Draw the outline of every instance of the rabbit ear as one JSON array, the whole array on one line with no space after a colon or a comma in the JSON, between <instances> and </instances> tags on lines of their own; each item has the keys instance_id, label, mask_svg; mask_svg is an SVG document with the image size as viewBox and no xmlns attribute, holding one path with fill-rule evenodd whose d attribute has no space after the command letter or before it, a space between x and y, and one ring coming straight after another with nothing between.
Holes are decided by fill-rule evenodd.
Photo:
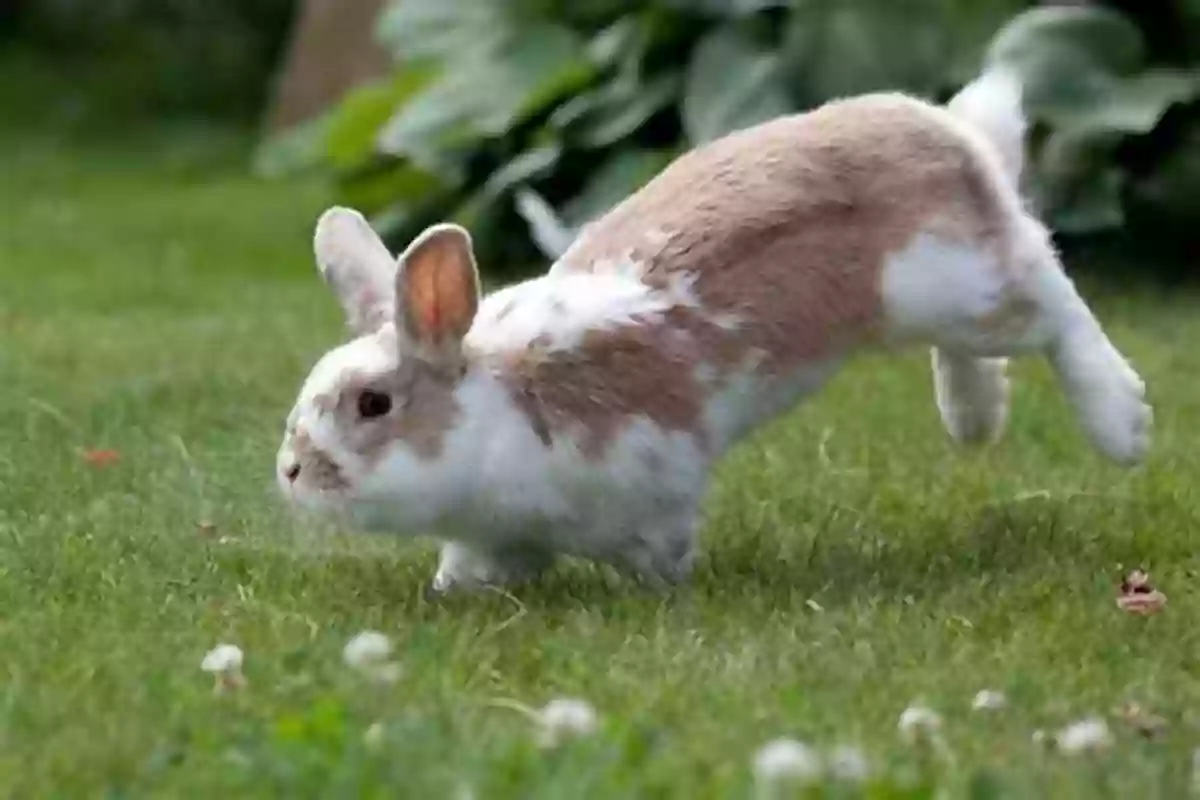
<instances>
[{"instance_id":1,"label":"rabbit ear","mask_svg":"<svg viewBox=\"0 0 1200 800\"><path fill-rule=\"evenodd\" d=\"M394 310L392 285L395 273L395 263L391 254L363 216L356 211L347 208L333 207L324 212L318 221L314 237L314 251L321 274L342 305L349 326L358 336L372 333L393 317Z\"/></svg>"},{"instance_id":2,"label":"rabbit ear","mask_svg":"<svg viewBox=\"0 0 1200 800\"><path fill-rule=\"evenodd\" d=\"M471 326L479 305L479 278L471 239L467 231L456 225L444 223L429 227L410 244L401 257L396 282L397 329L406 333L418 350L429 360L456 360L461 357L462 340Z\"/></svg>"}]
</instances>

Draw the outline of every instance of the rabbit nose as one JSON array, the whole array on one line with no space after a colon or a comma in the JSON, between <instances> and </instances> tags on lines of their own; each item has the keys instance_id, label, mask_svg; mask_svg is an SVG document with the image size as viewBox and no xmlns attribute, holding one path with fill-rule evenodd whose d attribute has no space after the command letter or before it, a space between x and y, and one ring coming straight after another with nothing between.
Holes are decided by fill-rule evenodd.
<instances>
[{"instance_id":1,"label":"rabbit nose","mask_svg":"<svg viewBox=\"0 0 1200 800\"><path fill-rule=\"evenodd\" d=\"M285 476L289 482L295 482L299 476L301 471L301 467L298 463L294 463L285 470Z\"/></svg>"}]
</instances>

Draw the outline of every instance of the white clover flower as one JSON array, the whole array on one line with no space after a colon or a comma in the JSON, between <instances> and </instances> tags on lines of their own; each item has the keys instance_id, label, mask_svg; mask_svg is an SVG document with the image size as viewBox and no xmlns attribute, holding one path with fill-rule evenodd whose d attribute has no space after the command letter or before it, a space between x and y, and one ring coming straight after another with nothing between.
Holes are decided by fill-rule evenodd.
<instances>
[{"instance_id":1,"label":"white clover flower","mask_svg":"<svg viewBox=\"0 0 1200 800\"><path fill-rule=\"evenodd\" d=\"M355 635L343 648L343 660L349 666L381 682L393 682L400 677L400 665L390 660L392 645L387 636L377 631L368 630Z\"/></svg>"},{"instance_id":2,"label":"white clover flower","mask_svg":"<svg viewBox=\"0 0 1200 800\"><path fill-rule=\"evenodd\" d=\"M1057 745L1062 752L1073 755L1100 751L1108 748L1112 743L1112 736L1107 723L1104 719L1098 716L1092 716L1072 724L1061 730L1056 737Z\"/></svg>"},{"instance_id":3,"label":"white clover flower","mask_svg":"<svg viewBox=\"0 0 1200 800\"><path fill-rule=\"evenodd\" d=\"M986 689L977 693L974 698L972 704L973 710L980 711L994 711L1003 709L1007 704L1007 698L1001 691Z\"/></svg>"},{"instance_id":4,"label":"white clover flower","mask_svg":"<svg viewBox=\"0 0 1200 800\"><path fill-rule=\"evenodd\" d=\"M862 750L856 747L848 746L837 746L830 754L827 760L830 773L837 779L849 783L861 783L869 777L870 771L870 766L868 758Z\"/></svg>"},{"instance_id":5,"label":"white clover flower","mask_svg":"<svg viewBox=\"0 0 1200 800\"><path fill-rule=\"evenodd\" d=\"M216 675L216 690L240 688L245 682L242 672L244 657L243 651L237 646L230 644L219 644L205 655L201 662L201 670Z\"/></svg>"},{"instance_id":6,"label":"white clover flower","mask_svg":"<svg viewBox=\"0 0 1200 800\"><path fill-rule=\"evenodd\" d=\"M359 668L375 666L389 658L392 652L392 645L387 636L377 631L368 630L360 633L353 637L345 646L343 650L343 657L346 664L352 667Z\"/></svg>"},{"instance_id":7,"label":"white clover flower","mask_svg":"<svg viewBox=\"0 0 1200 800\"><path fill-rule=\"evenodd\" d=\"M898 728L902 736L911 743L936 739L941 729L942 721L940 716L934 711L928 708L919 706L910 706L903 711L898 722Z\"/></svg>"},{"instance_id":8,"label":"white clover flower","mask_svg":"<svg viewBox=\"0 0 1200 800\"><path fill-rule=\"evenodd\" d=\"M542 747L555 747L568 739L584 737L593 733L598 727L598 716L591 704L584 700L573 698L556 698L547 703L541 710L536 712L536 718L539 726L538 739Z\"/></svg>"},{"instance_id":9,"label":"white clover flower","mask_svg":"<svg viewBox=\"0 0 1200 800\"><path fill-rule=\"evenodd\" d=\"M214 674L241 671L244 659L243 651L237 646L230 644L220 644L205 655L201 663L201 670Z\"/></svg>"},{"instance_id":10,"label":"white clover flower","mask_svg":"<svg viewBox=\"0 0 1200 800\"><path fill-rule=\"evenodd\" d=\"M757 751L754 758L753 769L755 780L760 792L768 794L775 789L786 785L793 786L801 786L812 785L821 779L823 768L819 754L807 745L789 738L780 738L769 742Z\"/></svg>"}]
</instances>

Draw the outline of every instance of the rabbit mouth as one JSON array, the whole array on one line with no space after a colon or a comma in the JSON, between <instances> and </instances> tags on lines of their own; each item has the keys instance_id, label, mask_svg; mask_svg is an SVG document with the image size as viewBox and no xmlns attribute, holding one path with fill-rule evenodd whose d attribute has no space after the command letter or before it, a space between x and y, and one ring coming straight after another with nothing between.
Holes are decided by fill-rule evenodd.
<instances>
[{"instance_id":1,"label":"rabbit mouth","mask_svg":"<svg viewBox=\"0 0 1200 800\"><path fill-rule=\"evenodd\" d=\"M279 484L294 502L312 498L323 504L333 497L338 498L349 490L350 484L341 465L325 451L315 446L308 436L299 433L286 443L279 453L277 466Z\"/></svg>"},{"instance_id":2,"label":"rabbit mouth","mask_svg":"<svg viewBox=\"0 0 1200 800\"><path fill-rule=\"evenodd\" d=\"M349 483L346 479L340 465L332 459L318 451L311 454L308 458L302 459L291 469L299 469L301 478L305 481L306 487L321 494L343 494L349 487Z\"/></svg>"}]
</instances>

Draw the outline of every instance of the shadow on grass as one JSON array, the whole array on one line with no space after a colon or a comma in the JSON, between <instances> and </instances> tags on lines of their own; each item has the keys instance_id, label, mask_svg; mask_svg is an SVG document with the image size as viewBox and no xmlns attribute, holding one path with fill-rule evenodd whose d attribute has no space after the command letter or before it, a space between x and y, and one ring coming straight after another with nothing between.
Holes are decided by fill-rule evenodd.
<instances>
[{"instance_id":1,"label":"shadow on grass","mask_svg":"<svg viewBox=\"0 0 1200 800\"><path fill-rule=\"evenodd\" d=\"M1149 532L1115 533L1112 526L1100 527L1111 511L1091 497L1062 498L1042 497L986 505L962 515L934 515L892 535L859 527L853 533L830 528L802 541L785 541L773 528L743 536L733 530L709 545L691 581L666 592L645 587L605 566L566 559L536 582L509 589L435 595L428 588L437 563L436 549L428 544L400 547L356 544L356 536L347 537L337 549L278 548L213 551L220 570L243 580L266 580L302 598L306 587L317 586L333 612L371 607L429 622L468 613L482 625L499 624L514 614L535 610L559 613L581 610L616 617L647 605L664 610L689 599L727 602L739 596L757 595L760 601L786 609L815 596L826 606L851 601L893 603L938 596L955 589L986 584L997 592L1029 586L1032 575L1051 576L1058 568L1117 578L1116 566L1137 564ZM1158 506L1157 514L1183 513ZM1166 554L1182 560L1187 552ZM1161 541L1155 548L1162 559Z\"/></svg>"},{"instance_id":2,"label":"shadow on grass","mask_svg":"<svg viewBox=\"0 0 1200 800\"><path fill-rule=\"evenodd\" d=\"M820 594L822 602L852 599L886 601L937 596L957 587L987 583L999 590L1028 585L1031 573L1046 574L1060 568L1113 575L1115 566L1137 564L1151 531L1114 532L1111 522L1104 528L1105 505L1086 495L1069 498L1036 497L986 505L957 516L932 516L920 522L923 529L890 535L872 530L845 535L838 531L823 532L801 544L770 552L777 544L762 537L724 542L719 552L711 553L705 570L698 576L702 592L717 595L738 584L766 592ZM1144 516L1124 508L1122 515ZM1161 558L1162 542L1154 544ZM1165 513L1160 504L1155 512Z\"/></svg>"}]
</instances>

